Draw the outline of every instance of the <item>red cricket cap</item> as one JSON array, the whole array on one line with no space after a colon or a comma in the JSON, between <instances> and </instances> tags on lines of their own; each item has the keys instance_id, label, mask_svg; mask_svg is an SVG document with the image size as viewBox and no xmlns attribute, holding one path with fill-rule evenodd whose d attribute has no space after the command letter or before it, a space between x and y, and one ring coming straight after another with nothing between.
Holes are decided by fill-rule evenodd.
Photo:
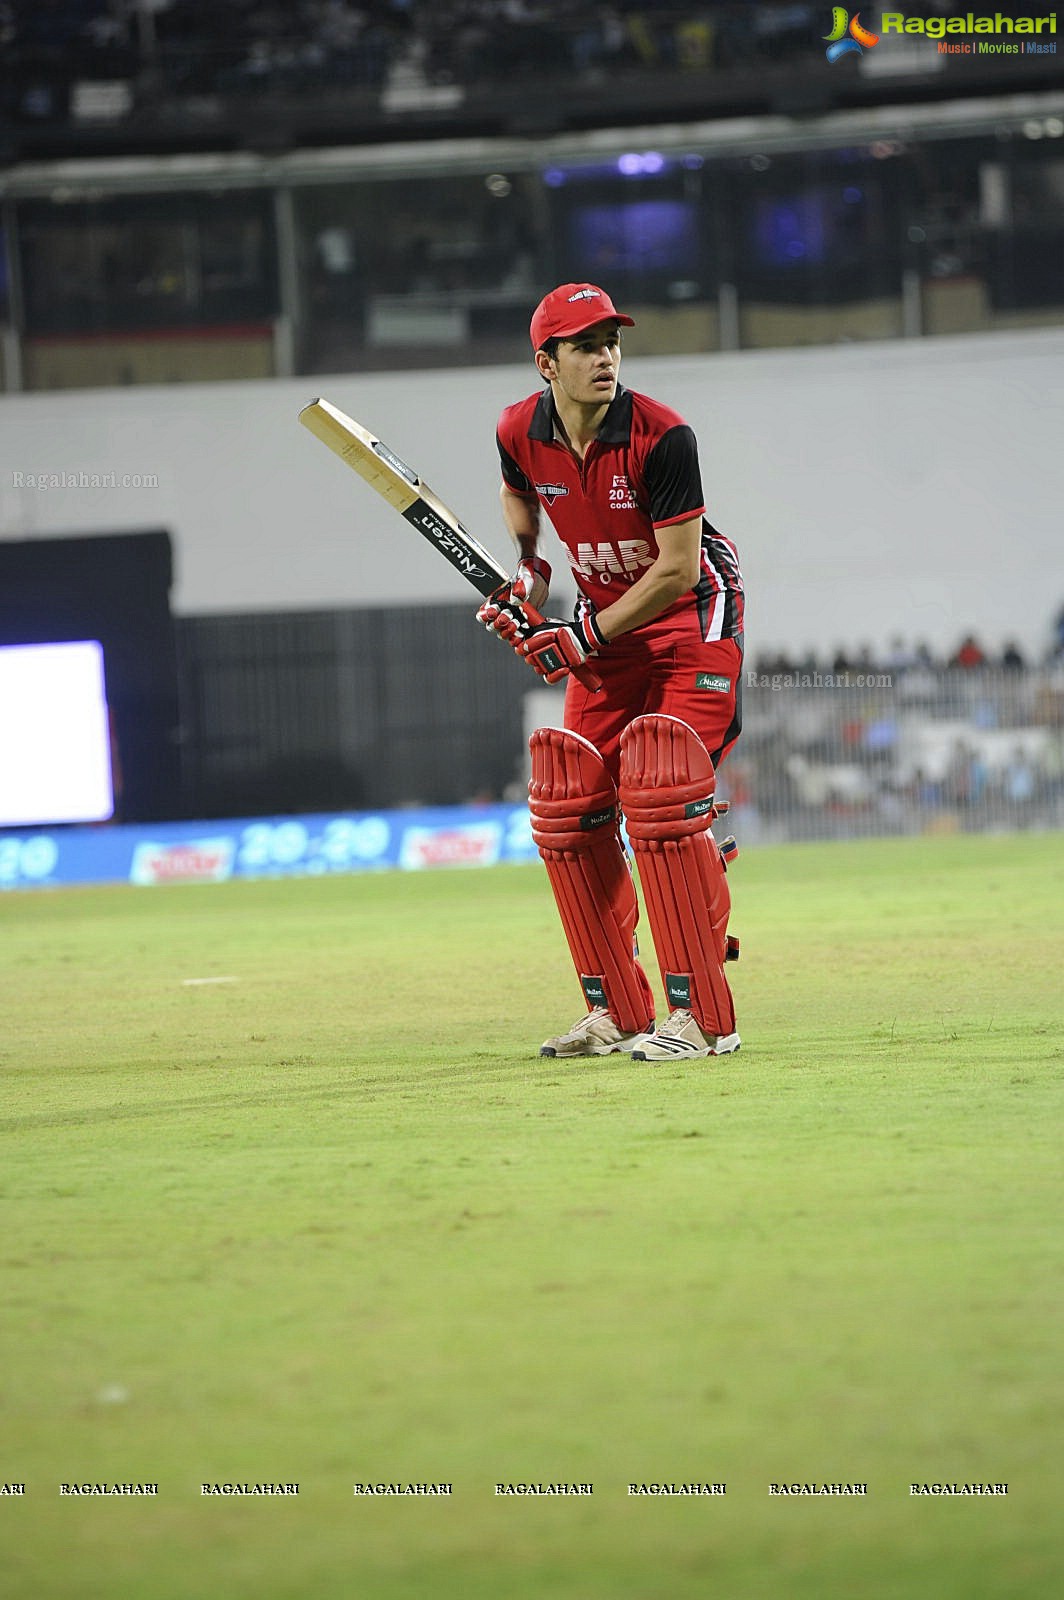
<instances>
[{"instance_id":1,"label":"red cricket cap","mask_svg":"<svg viewBox=\"0 0 1064 1600\"><path fill-rule=\"evenodd\" d=\"M602 321L611 319L624 326L634 326L634 319L617 311L607 293L595 285L588 283L568 283L555 288L540 302L531 320L530 333L534 350L539 350L546 341L552 338L568 338Z\"/></svg>"}]
</instances>

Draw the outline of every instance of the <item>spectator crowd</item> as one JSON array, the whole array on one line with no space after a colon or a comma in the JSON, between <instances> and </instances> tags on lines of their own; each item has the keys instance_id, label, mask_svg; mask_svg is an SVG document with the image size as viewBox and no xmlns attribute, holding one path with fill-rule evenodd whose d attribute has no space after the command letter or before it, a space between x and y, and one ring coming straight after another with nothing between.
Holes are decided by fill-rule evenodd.
<instances>
[{"instance_id":1,"label":"spectator crowd","mask_svg":"<svg viewBox=\"0 0 1064 1600\"><path fill-rule=\"evenodd\" d=\"M906 674L939 672L952 670L971 671L982 668L1021 671L1029 666L1064 662L1064 614L1062 610L1054 641L1046 652L1025 652L1016 640L1010 639L997 651L982 645L974 633L965 634L953 651L936 654L927 643L908 644L901 636L894 637L886 649L877 652L869 643L853 649L840 645L824 657L811 649L795 654L780 651L764 652L752 662L756 680L785 676L795 679L861 677L867 680L887 679L890 683Z\"/></svg>"},{"instance_id":2,"label":"spectator crowd","mask_svg":"<svg viewBox=\"0 0 1064 1600\"><path fill-rule=\"evenodd\" d=\"M554 0L0 0L0 37L9 66L31 71L60 66L86 77L132 77L146 67L153 70L155 86L186 94L224 93L256 88L299 93L348 88L379 89L399 63L420 74L426 84L505 86L514 76L587 78L623 69L664 71L753 69L801 57L823 59L823 6L798 3L657 3L653 0L609 0L602 5Z\"/></svg>"},{"instance_id":3,"label":"spectator crowd","mask_svg":"<svg viewBox=\"0 0 1064 1600\"><path fill-rule=\"evenodd\" d=\"M838 649L829 657L768 653L757 659L746 675L745 731L736 752L721 772L721 786L748 841L916 833L926 831L985 831L1064 826L1064 608L1055 621L1048 650L1024 652L1015 641L990 651L968 632L952 651L937 656L926 646L908 647L898 638L884 651Z\"/></svg>"}]
</instances>

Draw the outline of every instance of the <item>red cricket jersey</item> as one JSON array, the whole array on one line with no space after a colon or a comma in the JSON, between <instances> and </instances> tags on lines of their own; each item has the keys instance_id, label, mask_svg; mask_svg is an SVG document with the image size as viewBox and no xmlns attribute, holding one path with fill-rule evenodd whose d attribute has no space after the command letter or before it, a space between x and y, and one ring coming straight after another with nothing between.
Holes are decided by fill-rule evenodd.
<instances>
[{"instance_id":1,"label":"red cricket jersey","mask_svg":"<svg viewBox=\"0 0 1064 1600\"><path fill-rule=\"evenodd\" d=\"M596 439L590 445L582 463L555 434L555 406L549 387L507 408L500 417L497 436L504 482L513 493L540 501L564 545L581 595L578 606L604 610L652 564L659 552L654 529L702 516L701 575L695 588L632 633L643 636L665 624L671 632L687 613L704 641L741 636L743 629L743 585L736 547L706 519L695 436L677 412L649 397L619 386Z\"/></svg>"}]
</instances>

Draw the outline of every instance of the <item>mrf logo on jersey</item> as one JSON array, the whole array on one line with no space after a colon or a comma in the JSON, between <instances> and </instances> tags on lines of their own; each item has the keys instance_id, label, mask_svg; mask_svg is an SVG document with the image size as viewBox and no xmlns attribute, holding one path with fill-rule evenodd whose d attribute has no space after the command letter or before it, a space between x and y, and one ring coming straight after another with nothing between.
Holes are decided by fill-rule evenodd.
<instances>
[{"instance_id":1,"label":"mrf logo on jersey","mask_svg":"<svg viewBox=\"0 0 1064 1600\"><path fill-rule=\"evenodd\" d=\"M638 509L636 500L626 476L622 474L613 474L609 495L610 510L633 510Z\"/></svg>"}]
</instances>

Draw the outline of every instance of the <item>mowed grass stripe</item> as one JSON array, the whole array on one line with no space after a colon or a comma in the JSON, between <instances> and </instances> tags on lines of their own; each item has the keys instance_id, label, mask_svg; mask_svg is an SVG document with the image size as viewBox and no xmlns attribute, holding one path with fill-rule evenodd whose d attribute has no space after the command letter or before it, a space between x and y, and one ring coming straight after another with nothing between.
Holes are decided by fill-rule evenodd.
<instances>
[{"instance_id":1,"label":"mowed grass stripe","mask_svg":"<svg viewBox=\"0 0 1064 1600\"><path fill-rule=\"evenodd\" d=\"M575 1017L581 1003L539 870L262 882L152 892L121 888L0 898L4 1351L4 1478L26 1480L27 1498L0 1504L15 1597L344 1596L728 1597L1040 1599L1059 1588L1060 1069L1063 842L1053 835L749 851L733 870L742 1053L725 1061L643 1069L618 1057L571 1064L538 1060L538 1040ZM298 1502L224 1503L199 1496L201 1481L300 1481ZM451 1500L355 1501L353 1480L453 1480ZM60 1481L158 1480L158 1501L61 1501ZM652 1502L627 1497L628 1481L726 1479L723 1500ZM769 1482L867 1480L867 1500L769 1500ZM1007 1500L912 1500L909 1482L1009 1480ZM498 1499L494 1483L594 1480L593 1498L558 1502ZM215 973L239 982L184 988L181 978Z\"/></svg>"}]
</instances>

